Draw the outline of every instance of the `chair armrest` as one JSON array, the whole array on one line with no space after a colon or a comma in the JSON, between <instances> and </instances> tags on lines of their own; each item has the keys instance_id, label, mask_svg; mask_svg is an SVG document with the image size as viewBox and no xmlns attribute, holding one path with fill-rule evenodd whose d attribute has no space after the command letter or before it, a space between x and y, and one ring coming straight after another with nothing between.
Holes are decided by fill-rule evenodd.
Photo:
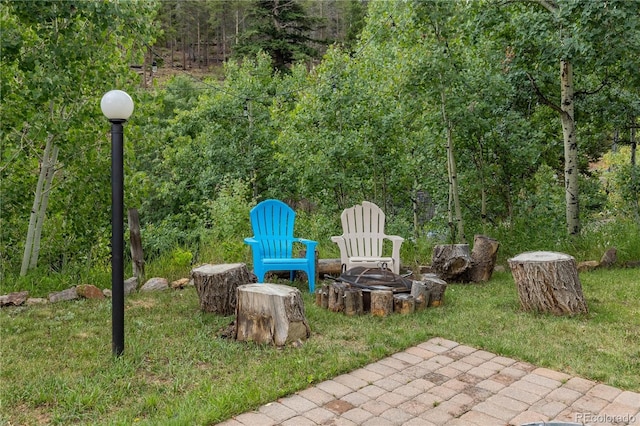
<instances>
[{"instance_id":1,"label":"chair armrest","mask_svg":"<svg viewBox=\"0 0 640 426\"><path fill-rule=\"evenodd\" d=\"M396 235L390 235L392 236L386 235L385 234L384 238L388 239L395 243L395 242L399 241L401 244L404 240L404 238Z\"/></svg>"},{"instance_id":2,"label":"chair armrest","mask_svg":"<svg viewBox=\"0 0 640 426\"><path fill-rule=\"evenodd\" d=\"M334 243L338 244L341 260L341 265L343 265L343 267L347 267L348 263L349 255L347 249L346 240L343 235L339 236L332 236L331 239Z\"/></svg>"},{"instance_id":3,"label":"chair armrest","mask_svg":"<svg viewBox=\"0 0 640 426\"><path fill-rule=\"evenodd\" d=\"M316 241L311 240L302 238L294 238L293 240L294 242L298 242L304 244L309 249L315 249L316 245L317 247L318 242Z\"/></svg>"},{"instance_id":4,"label":"chair armrest","mask_svg":"<svg viewBox=\"0 0 640 426\"><path fill-rule=\"evenodd\" d=\"M386 234L384 237L392 242L392 257L398 265L397 267L399 268L400 258L400 249L402 244L405 238L395 235L387 236Z\"/></svg>"}]
</instances>

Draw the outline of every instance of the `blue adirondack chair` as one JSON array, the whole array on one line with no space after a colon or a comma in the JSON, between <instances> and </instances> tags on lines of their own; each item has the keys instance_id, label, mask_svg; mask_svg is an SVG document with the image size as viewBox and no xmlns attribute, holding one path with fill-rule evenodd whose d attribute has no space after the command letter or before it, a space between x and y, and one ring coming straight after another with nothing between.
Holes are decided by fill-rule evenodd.
<instances>
[{"instance_id":1,"label":"blue adirondack chair","mask_svg":"<svg viewBox=\"0 0 640 426\"><path fill-rule=\"evenodd\" d=\"M315 255L316 241L293 237L294 229L295 211L286 204L278 200L270 199L257 204L250 212L250 218L254 236L243 240L252 250L254 272L259 282L264 282L264 276L266 272L276 270L291 271L290 278L293 282L294 271L304 271L308 278L310 292L314 293L315 277ZM293 243L302 243L306 248L306 256L302 258L293 258Z\"/></svg>"}]
</instances>

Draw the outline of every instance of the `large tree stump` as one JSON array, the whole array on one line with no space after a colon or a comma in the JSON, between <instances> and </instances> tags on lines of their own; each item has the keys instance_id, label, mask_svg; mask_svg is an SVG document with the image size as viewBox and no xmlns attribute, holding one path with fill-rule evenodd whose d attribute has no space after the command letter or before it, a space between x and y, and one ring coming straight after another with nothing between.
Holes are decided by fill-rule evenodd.
<instances>
[{"instance_id":1,"label":"large tree stump","mask_svg":"<svg viewBox=\"0 0 640 426\"><path fill-rule=\"evenodd\" d=\"M303 300L300 291L294 287L283 285L264 283L266 284L250 284L239 286L237 290L237 298L235 336L237 341L253 341L259 343L280 346L299 340L306 340L310 335L310 328L305 316Z\"/></svg>"},{"instance_id":2,"label":"large tree stump","mask_svg":"<svg viewBox=\"0 0 640 426\"><path fill-rule=\"evenodd\" d=\"M572 256L561 253L541 251L537 252L526 252L508 260L509 265L517 287L521 304L524 310L529 311L549 312L559 315L584 313L588 312L577 270L576 261Z\"/></svg>"},{"instance_id":3,"label":"large tree stump","mask_svg":"<svg viewBox=\"0 0 640 426\"><path fill-rule=\"evenodd\" d=\"M463 282L467 271L471 266L472 260L469 251L469 244L449 244L447 245L438 245L434 246L432 256L432 270L442 279L448 282Z\"/></svg>"},{"instance_id":4,"label":"large tree stump","mask_svg":"<svg viewBox=\"0 0 640 426\"><path fill-rule=\"evenodd\" d=\"M236 307L236 290L238 286L256 282L255 276L250 273L244 263L236 263L234 264L226 264L214 265L206 264L192 270L191 275L199 298L201 310L227 316L234 314Z\"/></svg>"},{"instance_id":5,"label":"large tree stump","mask_svg":"<svg viewBox=\"0 0 640 426\"><path fill-rule=\"evenodd\" d=\"M471 254L471 266L467 272L467 280L475 283L482 282L486 282L490 280L493 272L497 257L498 250L500 245L498 241L489 237L482 235L475 235L473 248Z\"/></svg>"}]
</instances>

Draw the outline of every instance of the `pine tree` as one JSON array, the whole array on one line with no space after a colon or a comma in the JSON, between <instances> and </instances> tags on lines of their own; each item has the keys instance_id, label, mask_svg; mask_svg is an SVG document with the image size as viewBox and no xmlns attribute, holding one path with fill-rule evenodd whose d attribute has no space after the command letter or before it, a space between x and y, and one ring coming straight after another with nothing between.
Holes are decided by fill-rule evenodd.
<instances>
[{"instance_id":1,"label":"pine tree","mask_svg":"<svg viewBox=\"0 0 640 426\"><path fill-rule=\"evenodd\" d=\"M234 50L235 56L247 56L254 55L260 51L268 53L272 57L274 69L284 71L296 60L315 58L319 56L318 50L313 46L321 41L312 39L309 35L314 28L320 25L320 20L307 15L305 10L299 2L294 0L257 0L254 4L248 20L249 26L242 36Z\"/></svg>"}]
</instances>

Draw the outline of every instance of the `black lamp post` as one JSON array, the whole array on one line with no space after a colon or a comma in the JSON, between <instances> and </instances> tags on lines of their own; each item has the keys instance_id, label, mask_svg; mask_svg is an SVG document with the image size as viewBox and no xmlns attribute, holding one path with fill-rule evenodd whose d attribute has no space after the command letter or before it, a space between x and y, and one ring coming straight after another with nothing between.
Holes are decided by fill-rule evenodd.
<instances>
[{"instance_id":1,"label":"black lamp post","mask_svg":"<svg viewBox=\"0 0 640 426\"><path fill-rule=\"evenodd\" d=\"M111 183L112 187L112 272L112 351L115 356L120 356L124 350L124 262L123 258L124 250L124 200L123 141L123 125L132 114L134 107L132 99L126 92L119 90L113 90L106 93L101 100L101 110L111 123L112 157Z\"/></svg>"}]
</instances>

